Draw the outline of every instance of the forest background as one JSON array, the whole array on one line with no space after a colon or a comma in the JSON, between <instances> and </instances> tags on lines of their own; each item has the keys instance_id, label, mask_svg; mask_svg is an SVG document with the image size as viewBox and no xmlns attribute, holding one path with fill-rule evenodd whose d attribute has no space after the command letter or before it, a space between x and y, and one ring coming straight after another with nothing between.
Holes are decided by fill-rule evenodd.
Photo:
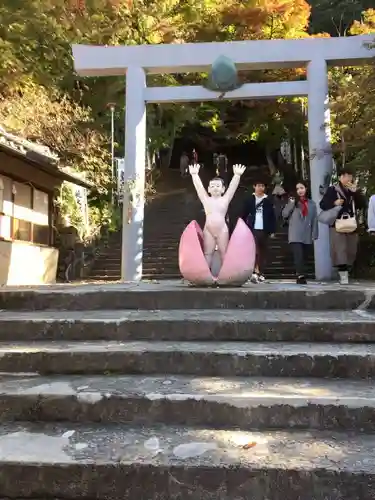
<instances>
[{"instance_id":1,"label":"forest background","mask_svg":"<svg viewBox=\"0 0 375 500\"><path fill-rule=\"evenodd\" d=\"M125 45L171 43L348 36L375 32L375 9L370 8L374 0L226 0L100 0L2 0L0 8L0 126L24 138L44 144L58 154L62 165L86 174L96 187L90 196L90 217L94 225L100 225L110 212L111 165L110 150L110 118L109 103L115 103L116 139L116 154L121 157L123 150L124 124L124 79L120 77L100 78L80 78L74 72L70 44ZM150 163L160 149L170 148L185 126L198 124L242 142L256 140L272 149L278 148L285 137L307 132L300 99L271 101L255 101L168 105L148 105L148 156ZM359 68L331 69L330 74L333 143L337 160L366 171L369 189L375 186L375 65ZM271 71L250 71L240 75L243 81L252 82L304 79L304 69ZM149 85L170 85L199 84L206 75L183 74L151 76Z\"/></svg>"}]
</instances>

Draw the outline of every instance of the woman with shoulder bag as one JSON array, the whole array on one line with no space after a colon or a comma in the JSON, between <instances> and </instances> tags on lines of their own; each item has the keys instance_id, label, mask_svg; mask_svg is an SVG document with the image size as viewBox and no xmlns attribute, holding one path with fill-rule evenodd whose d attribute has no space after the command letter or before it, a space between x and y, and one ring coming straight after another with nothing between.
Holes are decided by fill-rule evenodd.
<instances>
[{"instance_id":1,"label":"woman with shoulder bag","mask_svg":"<svg viewBox=\"0 0 375 500\"><path fill-rule=\"evenodd\" d=\"M339 183L329 187L323 197L320 203L320 207L323 211L319 216L320 222L330 225L330 244L332 263L338 270L341 284L349 284L349 273L355 261L357 252L358 242L358 232L357 211L366 208L366 200L362 193L353 182L353 175L351 171L347 169L342 169L339 176Z\"/></svg>"},{"instance_id":2,"label":"woman with shoulder bag","mask_svg":"<svg viewBox=\"0 0 375 500\"><path fill-rule=\"evenodd\" d=\"M318 231L317 208L315 203L308 196L306 183L302 181L297 183L296 188L296 197L292 197L284 208L282 214L284 221L288 223L288 241L292 249L297 278L297 284L306 284L305 270L307 257L311 246L318 237Z\"/></svg>"}]
</instances>

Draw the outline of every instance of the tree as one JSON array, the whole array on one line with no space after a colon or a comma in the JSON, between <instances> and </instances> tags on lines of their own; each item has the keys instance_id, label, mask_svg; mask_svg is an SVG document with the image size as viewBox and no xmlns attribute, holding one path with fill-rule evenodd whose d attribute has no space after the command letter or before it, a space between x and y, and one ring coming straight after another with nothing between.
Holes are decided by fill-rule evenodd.
<instances>
[{"instance_id":1,"label":"tree","mask_svg":"<svg viewBox=\"0 0 375 500\"><path fill-rule=\"evenodd\" d=\"M96 185L98 192L102 194L107 192L110 180L108 145L108 140L107 136L94 129L91 124L93 120L90 114L90 109L83 108L66 96L53 92L49 92L44 87L30 83L21 93L13 93L0 102L0 121L6 129L28 139L47 146L59 156L62 166L87 173L87 179Z\"/></svg>"},{"instance_id":2,"label":"tree","mask_svg":"<svg viewBox=\"0 0 375 500\"><path fill-rule=\"evenodd\" d=\"M370 188L375 188L375 102L373 97L375 93L375 64L373 63L368 66L344 71L336 71L333 75L333 92L334 96L332 108L335 151L339 161L360 171L368 178ZM375 9L370 9L363 13L362 21L355 21L350 30L350 34L375 33Z\"/></svg>"},{"instance_id":3,"label":"tree","mask_svg":"<svg viewBox=\"0 0 375 500\"><path fill-rule=\"evenodd\" d=\"M289 0L273 0L247 1L229 0L217 8L214 14L209 17L207 22L200 22L196 29L190 29L196 40L204 41L208 38L218 40L271 39L276 38L295 38L308 36L307 31L310 9L308 3L302 0L296 2ZM232 138L246 142L255 139L264 145L269 150L268 158L272 149L279 147L282 139L290 133L288 129L293 127L300 132L303 128L301 124L303 120L299 100L277 99L279 100L254 100L239 102L226 102L205 104L198 109L197 116L199 123L213 129L221 136ZM245 83L267 81L290 80L300 79L304 74L304 70L291 70L265 71L248 71L240 73L240 80Z\"/></svg>"},{"instance_id":4,"label":"tree","mask_svg":"<svg viewBox=\"0 0 375 500\"><path fill-rule=\"evenodd\" d=\"M354 21L360 21L363 12L373 6L373 0L352 0L349 2L346 0L309 0L312 9L309 32L313 34L315 33L326 32L333 36L346 36Z\"/></svg>"},{"instance_id":5,"label":"tree","mask_svg":"<svg viewBox=\"0 0 375 500\"><path fill-rule=\"evenodd\" d=\"M243 2L236 0L225 4L222 11L222 25L230 38L234 40L251 39L267 39L290 38L298 38L306 36L310 13L310 5L304 0L261 0L257 2Z\"/></svg>"},{"instance_id":6,"label":"tree","mask_svg":"<svg viewBox=\"0 0 375 500\"><path fill-rule=\"evenodd\" d=\"M120 77L104 78L79 78L73 71L71 43L111 45L124 44L176 43L196 41L290 38L307 36L310 7L306 0L229 0L224 3L217 0L30 0L3 0L0 9L0 64L1 78L0 95L5 99L29 95L29 87L42 86L52 100L68 102L87 113L86 128L96 137L107 135L110 125L110 115L107 110L107 102L115 102L119 150L123 136L124 79ZM273 102L215 103L205 107L196 104L174 105L150 105L148 111L148 144L150 158L158 148L172 145L174 138L187 122L200 121L246 141L253 137L273 148L294 124L301 121L300 107L296 101L279 100ZM240 74L244 82L301 78L301 72L297 70L282 70L278 71L248 72ZM206 75L189 74L185 75L162 75L149 77L149 84L168 85L198 84ZM40 138L43 143L50 140L46 125ZM233 115L238 116L239 126L230 125ZM31 125L22 129L24 134L31 134ZM69 151L62 157L71 160ZM100 147L105 149L107 143L104 139ZM79 168L84 168L75 156Z\"/></svg>"},{"instance_id":7,"label":"tree","mask_svg":"<svg viewBox=\"0 0 375 500\"><path fill-rule=\"evenodd\" d=\"M363 12L360 20L355 20L352 25L349 32L351 35L370 34L375 33L375 9L371 8Z\"/></svg>"}]
</instances>

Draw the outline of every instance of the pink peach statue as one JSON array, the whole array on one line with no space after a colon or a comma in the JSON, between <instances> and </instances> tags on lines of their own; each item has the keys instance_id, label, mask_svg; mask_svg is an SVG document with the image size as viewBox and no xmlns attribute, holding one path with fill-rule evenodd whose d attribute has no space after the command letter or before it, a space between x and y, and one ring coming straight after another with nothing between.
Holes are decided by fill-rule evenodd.
<instances>
[{"instance_id":1,"label":"pink peach statue","mask_svg":"<svg viewBox=\"0 0 375 500\"><path fill-rule=\"evenodd\" d=\"M226 191L222 178L214 178L209 182L208 193L204 187L199 176L200 165L195 164L188 167L199 198L203 205L206 217L206 221L203 231L196 221L192 221L185 229L181 237L179 248L179 265L182 276L188 281L196 285L235 285L240 286L248 280L253 271L255 260L255 244L253 236L250 230L242 219L239 219L232 235L229 240L229 231L225 220L229 205L238 187L240 179L246 168L242 165L233 165L233 171L234 175Z\"/></svg>"}]
</instances>

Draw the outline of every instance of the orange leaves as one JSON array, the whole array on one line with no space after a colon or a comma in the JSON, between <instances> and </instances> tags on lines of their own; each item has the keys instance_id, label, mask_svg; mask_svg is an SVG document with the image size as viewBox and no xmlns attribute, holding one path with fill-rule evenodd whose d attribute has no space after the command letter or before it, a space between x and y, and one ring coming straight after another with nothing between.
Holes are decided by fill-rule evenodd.
<instances>
[{"instance_id":1,"label":"orange leaves","mask_svg":"<svg viewBox=\"0 0 375 500\"><path fill-rule=\"evenodd\" d=\"M85 0L70 0L69 2L69 6L72 10L76 11L81 12L85 9Z\"/></svg>"},{"instance_id":2,"label":"orange leaves","mask_svg":"<svg viewBox=\"0 0 375 500\"><path fill-rule=\"evenodd\" d=\"M279 38L298 38L306 33L310 14L310 7L305 0L264 0L264 8L268 15L268 22L265 31L266 37L272 39Z\"/></svg>"},{"instance_id":3,"label":"orange leaves","mask_svg":"<svg viewBox=\"0 0 375 500\"><path fill-rule=\"evenodd\" d=\"M328 33L324 32L323 33L319 33L311 35L309 36L312 38L329 38L332 36Z\"/></svg>"},{"instance_id":4,"label":"orange leaves","mask_svg":"<svg viewBox=\"0 0 375 500\"><path fill-rule=\"evenodd\" d=\"M232 5L232 6L223 8L222 13L222 23L228 25L232 25L235 29L238 36L236 39L257 38L257 35L260 35L267 16L265 12L259 7L248 7L241 5Z\"/></svg>"},{"instance_id":5,"label":"orange leaves","mask_svg":"<svg viewBox=\"0 0 375 500\"><path fill-rule=\"evenodd\" d=\"M262 0L259 2L262 7L262 9L270 15L276 15L282 17L286 20L296 15L298 16L302 15L303 18L310 16L310 7L305 0Z\"/></svg>"},{"instance_id":6,"label":"orange leaves","mask_svg":"<svg viewBox=\"0 0 375 500\"><path fill-rule=\"evenodd\" d=\"M235 33L232 39L262 39L295 38L306 36L310 12L310 5L304 0L258 0L249 2L235 1L226 5L222 10L222 22L233 27Z\"/></svg>"}]
</instances>

